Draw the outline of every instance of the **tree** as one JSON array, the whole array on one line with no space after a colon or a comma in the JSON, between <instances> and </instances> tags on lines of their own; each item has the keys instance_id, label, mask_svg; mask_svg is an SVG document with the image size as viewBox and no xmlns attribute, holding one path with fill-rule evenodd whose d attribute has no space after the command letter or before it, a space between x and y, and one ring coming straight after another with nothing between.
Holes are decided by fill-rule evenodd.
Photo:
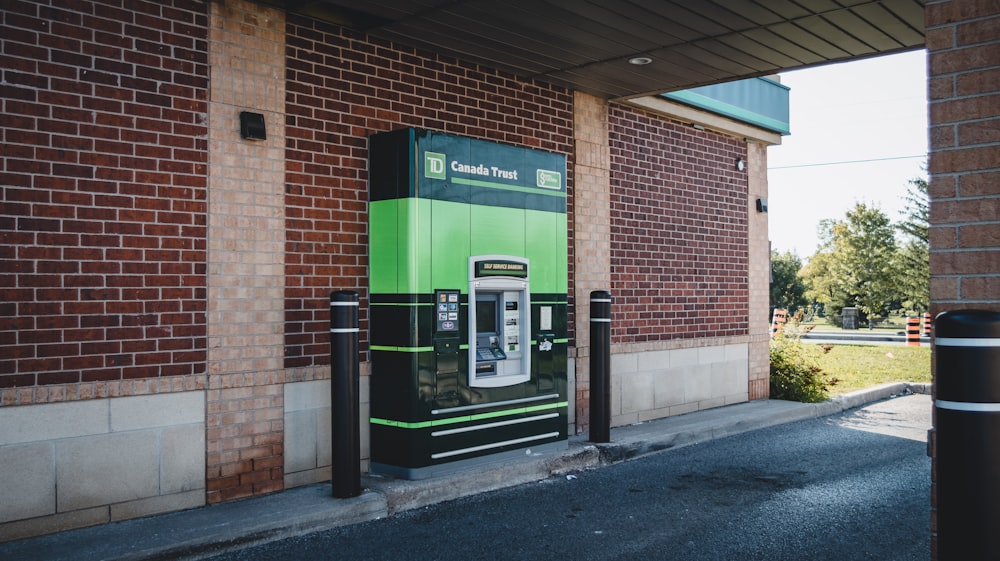
<instances>
[{"instance_id":1,"label":"tree","mask_svg":"<svg viewBox=\"0 0 1000 561\"><path fill-rule=\"evenodd\" d=\"M869 322L873 316L887 315L892 301L896 294L895 288L896 274L895 263L896 243L894 230L890 220L881 210L858 203L853 211L847 212L846 251L842 264L846 267L841 271L856 288L857 295L855 300L859 309L869 316Z\"/></svg>"},{"instance_id":2,"label":"tree","mask_svg":"<svg viewBox=\"0 0 1000 561\"><path fill-rule=\"evenodd\" d=\"M806 287L798 272L802 269L802 263L800 258L792 252L780 252L771 250L771 267L772 277L770 285L770 299L771 307L786 309L793 313L797 309L807 306L809 302L805 296Z\"/></svg>"},{"instance_id":3,"label":"tree","mask_svg":"<svg viewBox=\"0 0 1000 561\"><path fill-rule=\"evenodd\" d=\"M900 273L898 286L901 304L906 311L913 313L919 313L929 308L929 244L928 239L929 217L928 185L925 179L917 178L909 181L909 186L905 197L906 207L901 213L904 218L895 226L903 235L905 240L897 256L897 269Z\"/></svg>"},{"instance_id":4,"label":"tree","mask_svg":"<svg viewBox=\"0 0 1000 561\"><path fill-rule=\"evenodd\" d=\"M896 226L902 233L916 240L928 243L929 217L929 209L928 186L927 180L922 178L915 178L910 180L905 197L906 207L901 213L905 218Z\"/></svg>"},{"instance_id":5,"label":"tree","mask_svg":"<svg viewBox=\"0 0 1000 561\"><path fill-rule=\"evenodd\" d=\"M810 288L808 295L825 304L831 315L838 314L843 307L856 306L869 318L869 327L874 317L887 315L891 304L896 297L896 244L893 227L889 219L880 209L857 202L855 207L846 213L845 221L825 220L820 224L821 247L803 273Z\"/></svg>"},{"instance_id":6,"label":"tree","mask_svg":"<svg viewBox=\"0 0 1000 561\"><path fill-rule=\"evenodd\" d=\"M832 219L821 220L818 229L820 246L817 252L803 269L801 274L807 286L806 297L812 301L822 304L830 317L839 316L843 307L847 306L852 296L850 292L845 290L845 285L836 276L838 251L837 246L842 243L835 234L840 222Z\"/></svg>"}]
</instances>

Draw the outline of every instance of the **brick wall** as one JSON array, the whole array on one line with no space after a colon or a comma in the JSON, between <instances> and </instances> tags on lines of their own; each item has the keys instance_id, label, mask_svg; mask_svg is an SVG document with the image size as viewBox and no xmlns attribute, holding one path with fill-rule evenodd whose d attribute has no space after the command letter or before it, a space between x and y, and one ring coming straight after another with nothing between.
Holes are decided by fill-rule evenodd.
<instances>
[{"instance_id":1,"label":"brick wall","mask_svg":"<svg viewBox=\"0 0 1000 561\"><path fill-rule=\"evenodd\" d=\"M930 175L930 286L931 312L935 315L943 311L972 308L1000 311L1000 195L1000 70L995 63L1000 57L1000 8L995 1L929 1L925 8L926 42L929 57ZM931 434L932 468L932 559L938 559L937 529L936 440Z\"/></svg>"},{"instance_id":2,"label":"brick wall","mask_svg":"<svg viewBox=\"0 0 1000 561\"><path fill-rule=\"evenodd\" d=\"M230 0L210 3L209 39L212 74L209 114L210 162L208 232L208 379L206 395L206 499L209 504L283 489L284 415L283 325L284 321L284 91L285 19L283 10L261 6L253 0ZM266 140L245 140L240 137L239 115L242 110L264 115Z\"/></svg>"},{"instance_id":3,"label":"brick wall","mask_svg":"<svg viewBox=\"0 0 1000 561\"><path fill-rule=\"evenodd\" d=\"M578 305L571 319L574 331L575 371L575 426L577 433L582 433L589 424L590 378L590 294L595 290L611 290L611 242L609 188L611 166L608 141L608 101L578 92L575 95L574 127L575 147L573 224L574 230L571 259L571 294Z\"/></svg>"},{"instance_id":4,"label":"brick wall","mask_svg":"<svg viewBox=\"0 0 1000 561\"><path fill-rule=\"evenodd\" d=\"M927 2L927 44L929 52L929 94L931 155L929 192L932 202L930 214L931 270L931 305L933 313L959 308L1000 309L1000 188L1000 118L997 108L1000 103L1000 70L994 65L984 67L986 61L996 61L1000 50L1000 39L996 31L1000 19L995 2Z\"/></svg>"},{"instance_id":5,"label":"brick wall","mask_svg":"<svg viewBox=\"0 0 1000 561\"><path fill-rule=\"evenodd\" d=\"M3 405L9 405L182 389L200 386L206 358L206 104L208 77L205 4L196 1L136 2L122 10L120 2L78 1L55 7L43 3L8 0L0 8L1 125L3 152L0 174L3 204L0 208L0 385Z\"/></svg>"},{"instance_id":6,"label":"brick wall","mask_svg":"<svg viewBox=\"0 0 1000 561\"><path fill-rule=\"evenodd\" d=\"M614 295L612 343L624 343L746 335L748 331L748 222L747 173L735 170L736 157L747 158L747 149L743 140L704 130L621 105L609 106L611 169L611 267L612 291Z\"/></svg>"},{"instance_id":7,"label":"brick wall","mask_svg":"<svg viewBox=\"0 0 1000 561\"><path fill-rule=\"evenodd\" d=\"M768 197L767 156L768 145L758 140L746 144L747 154L749 233L749 333L751 343L749 347L748 399L752 400L768 398L770 393L769 311L770 307L770 246L768 232L768 213L756 211L756 199Z\"/></svg>"},{"instance_id":8,"label":"brick wall","mask_svg":"<svg viewBox=\"0 0 1000 561\"><path fill-rule=\"evenodd\" d=\"M367 354L367 137L373 133L413 126L567 154L572 150L572 92L546 84L523 82L493 70L375 40L335 26L289 15L287 46L286 315L285 366L291 368L329 363L329 292L334 289L359 291L362 355Z\"/></svg>"}]
</instances>

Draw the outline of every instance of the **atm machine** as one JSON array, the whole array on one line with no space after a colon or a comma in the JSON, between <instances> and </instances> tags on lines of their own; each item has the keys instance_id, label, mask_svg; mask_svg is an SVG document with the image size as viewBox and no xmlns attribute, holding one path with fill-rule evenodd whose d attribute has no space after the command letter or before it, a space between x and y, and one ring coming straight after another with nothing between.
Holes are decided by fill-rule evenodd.
<instances>
[{"instance_id":1,"label":"atm machine","mask_svg":"<svg viewBox=\"0 0 1000 561\"><path fill-rule=\"evenodd\" d=\"M421 479L531 453L567 447L567 245L565 156L419 129L404 129L370 137L370 240L371 472L412 479Z\"/></svg>"}]
</instances>

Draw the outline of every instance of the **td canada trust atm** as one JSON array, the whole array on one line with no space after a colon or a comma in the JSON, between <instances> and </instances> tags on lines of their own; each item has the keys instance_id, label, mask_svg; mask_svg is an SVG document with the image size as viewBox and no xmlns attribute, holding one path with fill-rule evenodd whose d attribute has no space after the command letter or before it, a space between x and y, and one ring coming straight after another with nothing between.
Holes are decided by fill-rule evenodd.
<instances>
[{"instance_id":1,"label":"td canada trust atm","mask_svg":"<svg viewBox=\"0 0 1000 561\"><path fill-rule=\"evenodd\" d=\"M370 265L371 471L415 480L531 453L565 448L567 436L567 280L566 161L563 155L417 129L404 129L370 137Z\"/></svg>"}]
</instances>

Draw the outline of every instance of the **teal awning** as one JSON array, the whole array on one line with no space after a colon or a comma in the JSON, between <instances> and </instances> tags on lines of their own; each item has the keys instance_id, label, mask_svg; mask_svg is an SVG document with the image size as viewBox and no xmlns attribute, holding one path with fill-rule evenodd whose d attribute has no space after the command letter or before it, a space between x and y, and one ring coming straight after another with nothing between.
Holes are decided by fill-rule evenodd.
<instances>
[{"instance_id":1,"label":"teal awning","mask_svg":"<svg viewBox=\"0 0 1000 561\"><path fill-rule=\"evenodd\" d=\"M774 80L766 78L753 78L661 94L662 97L721 115L785 135L790 134L789 113L789 88Z\"/></svg>"}]
</instances>

